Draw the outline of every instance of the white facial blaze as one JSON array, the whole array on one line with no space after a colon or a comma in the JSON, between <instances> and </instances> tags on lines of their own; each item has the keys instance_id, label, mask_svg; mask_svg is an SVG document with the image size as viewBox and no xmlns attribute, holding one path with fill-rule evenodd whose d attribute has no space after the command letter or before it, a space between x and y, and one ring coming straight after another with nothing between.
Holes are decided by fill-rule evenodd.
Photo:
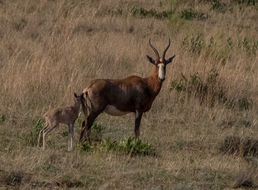
<instances>
[{"instance_id":1,"label":"white facial blaze","mask_svg":"<svg viewBox=\"0 0 258 190\"><path fill-rule=\"evenodd\" d=\"M159 63L161 64L158 64L159 69L158 74L159 79L164 80L165 78L165 65L163 63Z\"/></svg>"}]
</instances>

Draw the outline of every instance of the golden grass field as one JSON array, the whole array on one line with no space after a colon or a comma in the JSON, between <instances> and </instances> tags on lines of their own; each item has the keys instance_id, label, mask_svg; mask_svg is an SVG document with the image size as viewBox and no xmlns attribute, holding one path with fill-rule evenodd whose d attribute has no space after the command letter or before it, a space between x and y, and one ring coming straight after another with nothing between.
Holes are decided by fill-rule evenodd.
<instances>
[{"instance_id":1,"label":"golden grass field","mask_svg":"<svg viewBox=\"0 0 258 190\"><path fill-rule=\"evenodd\" d=\"M142 189L159 190L164 189L181 190L246 188L246 186L258 189L258 142L251 153L242 154L242 149L231 154L220 151L225 137L232 136L237 138L258 140L258 61L257 57L258 41L258 4L256 0L198 0L192 1L180 0L143 0L139 1L125 0L37 0L0 0L0 185L0 189ZM78 143L82 114L76 123L75 130L75 146L72 152L67 152L67 126L60 126L47 137L47 147L45 151L37 147L35 143L43 114L51 108L70 105L73 100L73 92L80 92L95 78L123 78L130 75L149 76L153 69L145 55L155 56L148 44L149 37L160 52L165 48L170 37L172 42L167 57L177 54L173 63L167 66L166 80L150 111L144 114L141 124L141 142L150 144L155 150L155 155L131 155L126 153L107 149L101 145L96 145L88 151L84 151ZM120 117L114 117L103 114L96 120L100 128L98 134L103 141L120 142L134 136L134 115L130 114Z\"/></svg>"}]
</instances>

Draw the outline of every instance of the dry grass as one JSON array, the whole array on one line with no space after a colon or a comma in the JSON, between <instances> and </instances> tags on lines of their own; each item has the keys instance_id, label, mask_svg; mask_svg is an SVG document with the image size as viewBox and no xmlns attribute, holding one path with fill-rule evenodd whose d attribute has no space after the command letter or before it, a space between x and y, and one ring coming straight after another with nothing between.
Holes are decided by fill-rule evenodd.
<instances>
[{"instance_id":1,"label":"dry grass","mask_svg":"<svg viewBox=\"0 0 258 190\"><path fill-rule=\"evenodd\" d=\"M258 70L257 53L258 43L257 32L258 8L254 1L245 1L240 5L237 0L223 1L179 1L175 0L165 1L114 1L108 0L102 1L62 0L58 1L44 0L36 1L31 0L0 1L0 123L0 188L42 189L50 188L113 189L230 189L235 181L240 181L234 174L251 168L257 171L258 159L251 156L246 159L233 155L218 153L216 146L225 136L232 136L258 138ZM79 92L86 87L90 80L97 78L121 78L134 74L141 76L148 76L153 68L146 60L145 55L153 55L147 39L151 38L156 47L161 51L166 45L170 36L173 44L166 55L176 54L176 60L168 67L166 80L150 112L145 114L142 120L141 135L142 142L147 142L154 146L157 156L137 156L129 158L126 154L96 150L84 153L78 149L68 153L66 149L66 138L61 127L50 135L48 149L44 152L34 146L33 139L37 132L42 114L50 108L68 105L72 102L73 91ZM133 116L113 117L102 114L97 121L103 126L102 138L120 141L133 135ZM80 119L77 123L75 140L78 142ZM248 180L257 177L248 175Z\"/></svg>"}]
</instances>

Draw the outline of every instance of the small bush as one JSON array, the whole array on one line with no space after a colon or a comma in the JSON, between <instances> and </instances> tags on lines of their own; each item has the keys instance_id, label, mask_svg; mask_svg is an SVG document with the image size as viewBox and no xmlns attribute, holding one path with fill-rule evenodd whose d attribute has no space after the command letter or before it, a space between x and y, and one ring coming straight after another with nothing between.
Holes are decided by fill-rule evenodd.
<instances>
[{"instance_id":1,"label":"small bush","mask_svg":"<svg viewBox=\"0 0 258 190\"><path fill-rule=\"evenodd\" d=\"M0 118L0 124L4 123L5 122L7 118L6 115L2 114Z\"/></svg>"},{"instance_id":2,"label":"small bush","mask_svg":"<svg viewBox=\"0 0 258 190\"><path fill-rule=\"evenodd\" d=\"M242 138L235 136L227 136L218 144L218 148L220 152L225 153L241 156L241 157L252 156L257 157L258 155L258 140L250 138Z\"/></svg>"},{"instance_id":3,"label":"small bush","mask_svg":"<svg viewBox=\"0 0 258 190\"><path fill-rule=\"evenodd\" d=\"M115 152L119 152L131 155L144 155L144 156L148 155L152 155L152 156L156 155L155 150L153 146L147 143L143 143L140 139L135 140L134 138L128 138L127 140L123 140L119 142L115 141L111 141L110 139L106 139L102 140L100 144L93 146L89 145L87 141L85 141L79 145L80 150L88 152L91 151L95 150L107 152L113 151Z\"/></svg>"},{"instance_id":4,"label":"small bush","mask_svg":"<svg viewBox=\"0 0 258 190\"><path fill-rule=\"evenodd\" d=\"M108 151L116 151L125 153L131 155L150 155L154 156L155 154L155 150L153 146L147 143L143 143L140 139L129 138L126 140L120 141L119 143L115 141L112 142L108 140L102 142L102 147L103 147Z\"/></svg>"},{"instance_id":5,"label":"small bush","mask_svg":"<svg viewBox=\"0 0 258 190\"><path fill-rule=\"evenodd\" d=\"M31 146L35 146L37 145L37 141L40 130L43 128L44 122L41 118L37 119L34 119L32 122L32 128L30 128L29 132L24 134L23 133L22 139L24 140L25 144Z\"/></svg>"},{"instance_id":6,"label":"small bush","mask_svg":"<svg viewBox=\"0 0 258 190\"><path fill-rule=\"evenodd\" d=\"M199 98L201 104L205 102L209 105L212 106L216 103L215 102L225 103L227 99L225 91L224 91L222 86L219 81L218 76L219 78L219 74L216 69L212 69L209 73L207 77L208 78L202 79L197 72L193 74L188 78L184 75L181 72L181 77L178 79L172 81L171 83L170 90L175 90L178 92L186 92L188 95L189 98L192 95L198 98Z\"/></svg>"},{"instance_id":7,"label":"small bush","mask_svg":"<svg viewBox=\"0 0 258 190\"><path fill-rule=\"evenodd\" d=\"M132 17L133 16L149 17L153 17L157 19L165 19L169 17L172 13L172 11L163 11L159 12L154 9L147 10L143 8L141 8L133 7L131 10Z\"/></svg>"},{"instance_id":8,"label":"small bush","mask_svg":"<svg viewBox=\"0 0 258 190\"><path fill-rule=\"evenodd\" d=\"M241 4L252 5L254 6L257 4L257 0L235 0L239 3L237 4Z\"/></svg>"},{"instance_id":9,"label":"small bush","mask_svg":"<svg viewBox=\"0 0 258 190\"><path fill-rule=\"evenodd\" d=\"M199 33L198 34L190 36L191 37L186 36L183 40L182 43L182 47L189 51L190 52L198 54L200 54L201 50L205 47L204 38L203 40L203 35Z\"/></svg>"},{"instance_id":10,"label":"small bush","mask_svg":"<svg viewBox=\"0 0 258 190\"><path fill-rule=\"evenodd\" d=\"M79 187L81 187L85 185L80 181L71 176L67 175L66 175L64 176L63 176L60 182L60 184L68 188Z\"/></svg>"},{"instance_id":11,"label":"small bush","mask_svg":"<svg viewBox=\"0 0 258 190\"><path fill-rule=\"evenodd\" d=\"M20 186L22 182L29 181L30 181L31 177L31 175L23 172L24 171L17 170L19 171L8 171L8 172L0 170L0 184L2 184L6 186L12 186L19 187Z\"/></svg>"},{"instance_id":12,"label":"small bush","mask_svg":"<svg viewBox=\"0 0 258 190\"><path fill-rule=\"evenodd\" d=\"M123 14L123 10L119 8L115 10L108 10L108 14L110 14L112 16L122 16Z\"/></svg>"},{"instance_id":13,"label":"small bush","mask_svg":"<svg viewBox=\"0 0 258 190\"><path fill-rule=\"evenodd\" d=\"M63 131L61 135L64 137L67 137L68 135L68 131Z\"/></svg>"},{"instance_id":14,"label":"small bush","mask_svg":"<svg viewBox=\"0 0 258 190\"><path fill-rule=\"evenodd\" d=\"M205 78L201 77L198 72L195 73L191 75L187 78L182 72L180 78L171 81L170 90L170 91L175 90L179 93L186 93L188 98L189 97L193 96L199 99L200 103L201 104L205 103L205 104L210 106L213 107L216 103L223 104L228 108L237 108L240 110L247 110L251 108L253 104L251 99L246 97L237 98L228 96L227 93L226 89L223 83L219 77L219 72L215 69L211 69L208 74Z\"/></svg>"},{"instance_id":15,"label":"small bush","mask_svg":"<svg viewBox=\"0 0 258 190\"><path fill-rule=\"evenodd\" d=\"M180 18L188 20L198 19L199 20L203 20L207 18L207 17L208 16L203 13L199 13L194 10L191 8L190 9L186 9L182 11L181 10L180 17Z\"/></svg>"},{"instance_id":16,"label":"small bush","mask_svg":"<svg viewBox=\"0 0 258 190\"><path fill-rule=\"evenodd\" d=\"M91 132L91 140L94 141L100 142L102 140L102 136L103 130L104 128L102 124L96 121L95 121L92 126L91 129L92 127Z\"/></svg>"},{"instance_id":17,"label":"small bush","mask_svg":"<svg viewBox=\"0 0 258 190\"><path fill-rule=\"evenodd\" d=\"M78 149L84 152L89 152L93 150L95 148L89 144L88 141L84 140L86 141L84 141L81 143L80 143L77 145Z\"/></svg>"},{"instance_id":18,"label":"small bush","mask_svg":"<svg viewBox=\"0 0 258 190\"><path fill-rule=\"evenodd\" d=\"M245 52L249 55L256 55L256 54L258 47L258 41L249 42L251 41L249 40L248 40L245 36L242 40L238 41L238 48L243 49L241 50L245 50Z\"/></svg>"},{"instance_id":19,"label":"small bush","mask_svg":"<svg viewBox=\"0 0 258 190\"><path fill-rule=\"evenodd\" d=\"M257 188L258 186L258 184L255 184L255 181L257 181L256 176L257 171L254 170L256 169L249 169L249 171L241 171L237 173L235 177L235 181L233 185L233 188L242 188L240 187L247 188Z\"/></svg>"},{"instance_id":20,"label":"small bush","mask_svg":"<svg viewBox=\"0 0 258 190\"><path fill-rule=\"evenodd\" d=\"M225 13L227 9L227 8L226 4L218 0L214 0L212 3L211 9L221 13Z\"/></svg>"}]
</instances>

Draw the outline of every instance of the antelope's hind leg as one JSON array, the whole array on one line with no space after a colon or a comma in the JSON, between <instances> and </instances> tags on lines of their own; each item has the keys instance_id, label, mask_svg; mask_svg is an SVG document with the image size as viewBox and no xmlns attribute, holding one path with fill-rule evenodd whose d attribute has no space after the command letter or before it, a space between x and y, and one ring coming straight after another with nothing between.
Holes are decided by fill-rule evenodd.
<instances>
[{"instance_id":1,"label":"antelope's hind leg","mask_svg":"<svg viewBox=\"0 0 258 190\"><path fill-rule=\"evenodd\" d=\"M43 150L45 150L46 142L46 135L50 132L55 128L59 125L58 124L54 124L56 125L49 127L51 126L46 127L43 131Z\"/></svg>"},{"instance_id":2,"label":"antelope's hind leg","mask_svg":"<svg viewBox=\"0 0 258 190\"><path fill-rule=\"evenodd\" d=\"M83 121L81 131L80 137L80 141L82 141L84 134L86 128L87 138L88 141L90 145L91 143L90 137L91 131L91 127L94 121L100 113L91 112L87 118L87 122L85 126L85 121Z\"/></svg>"},{"instance_id":3,"label":"antelope's hind leg","mask_svg":"<svg viewBox=\"0 0 258 190\"><path fill-rule=\"evenodd\" d=\"M38 136L38 140L37 147L40 147L40 142L43 131L47 129L48 125L46 122L43 128L44 129L41 129Z\"/></svg>"},{"instance_id":4,"label":"antelope's hind leg","mask_svg":"<svg viewBox=\"0 0 258 190\"><path fill-rule=\"evenodd\" d=\"M141 120L143 113L143 112L136 111L135 114L135 131L134 129L135 134L135 138L138 139L140 135L140 126Z\"/></svg>"}]
</instances>

